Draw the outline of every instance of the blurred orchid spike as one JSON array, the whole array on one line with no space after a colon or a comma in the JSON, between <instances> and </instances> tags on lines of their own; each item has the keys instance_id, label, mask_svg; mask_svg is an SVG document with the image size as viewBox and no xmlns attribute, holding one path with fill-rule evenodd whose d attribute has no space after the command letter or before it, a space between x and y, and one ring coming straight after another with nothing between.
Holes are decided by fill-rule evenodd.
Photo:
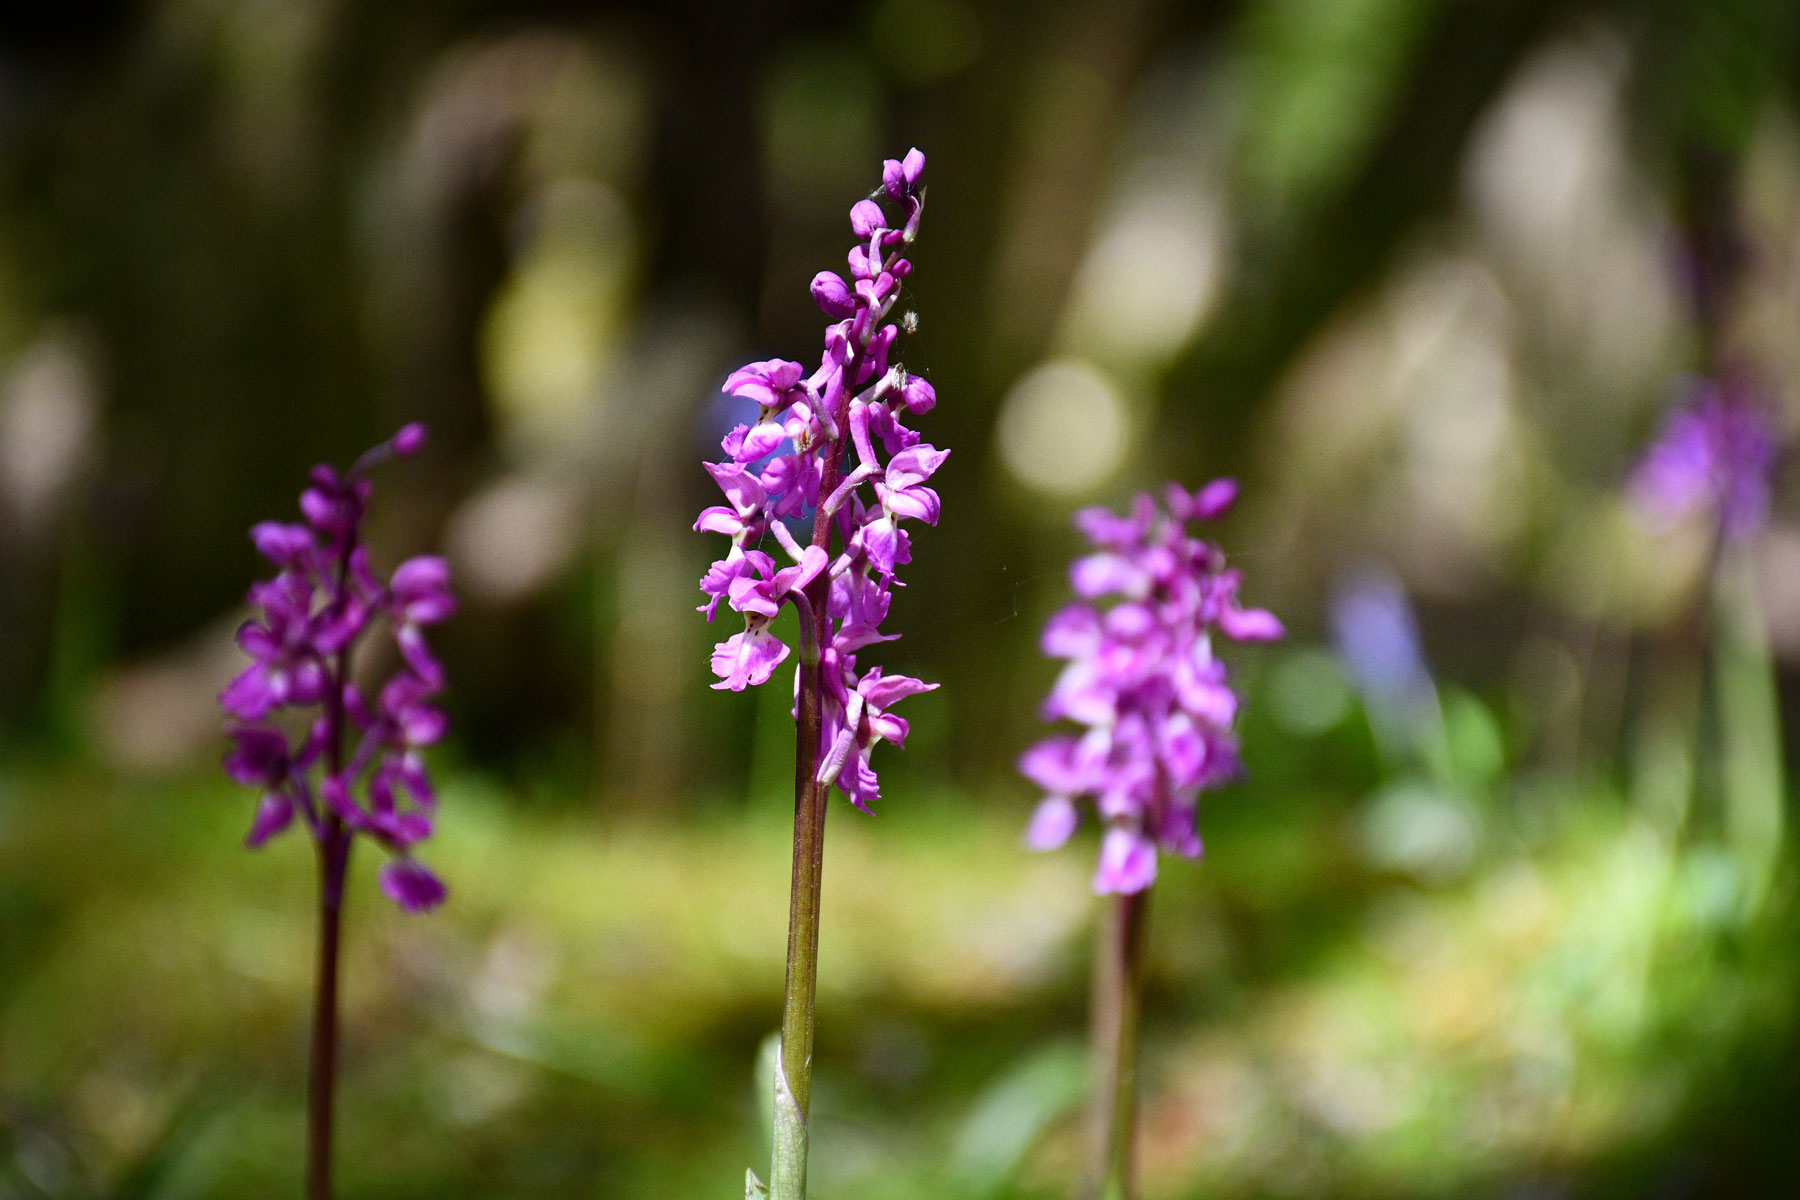
<instances>
[{"instance_id":1,"label":"blurred orchid spike","mask_svg":"<svg viewBox=\"0 0 1800 1200\"><path fill-rule=\"evenodd\" d=\"M258 552L276 567L275 576L252 586L247 599L257 614L238 629L237 642L252 660L222 691L218 700L234 722L228 733L234 745L222 764L228 777L261 793L246 843L256 849L301 818L319 850L319 957L309 1078L307 1200L329 1200L337 1028L339 935L343 892L351 849L359 835L389 856L377 875L380 889L393 902L412 913L432 910L445 901L446 887L412 852L431 835L437 798L421 753L448 733L448 719L431 701L445 686L445 673L422 632L456 610L447 563L437 556L405 560L385 581L373 572L362 531L373 486L366 474L380 462L417 453L425 441L424 426L413 424L363 455L347 473L317 465L299 501L303 523L262 522L249 531ZM370 700L352 682L352 656L379 619L385 618L401 664ZM271 722L289 709L306 713L297 741Z\"/></svg>"},{"instance_id":2,"label":"blurred orchid spike","mask_svg":"<svg viewBox=\"0 0 1800 1200\"><path fill-rule=\"evenodd\" d=\"M1095 508L1077 513L1075 523L1097 551L1072 564L1071 585L1082 599L1051 617L1040 642L1045 655L1069 660L1042 708L1046 720L1069 720L1085 727L1081 733L1055 736L1032 747L1020 758L1020 771L1047 793L1030 823L1026 840L1032 850L1056 849L1069 839L1079 823L1078 798L1090 798L1106 828L1093 887L1098 893L1134 893L1148 889L1156 876L1158 848L1196 858L1202 851L1197 826L1197 796L1236 777L1242 771L1232 730L1238 702L1213 647L1213 631L1239 642L1274 641L1285 635L1280 621L1267 611L1238 604L1239 576L1216 545L1187 533L1187 522L1214 520L1228 509L1238 493L1235 481L1221 478L1192 493L1169 483L1161 509L1149 494L1139 495L1126 516ZM1106 597L1118 598L1106 609L1093 602Z\"/></svg>"},{"instance_id":3,"label":"blurred orchid spike","mask_svg":"<svg viewBox=\"0 0 1800 1200\"><path fill-rule=\"evenodd\" d=\"M410 854L431 832L435 796L418 751L442 738L448 722L429 700L444 687L444 670L424 639L423 627L446 620L455 610L447 563L438 556L420 556L402 562L386 582L373 575L361 531L373 485L361 474L371 460L416 452L425 439L424 426L410 425L368 454L346 475L324 464L314 468L300 503L305 523L261 522L250 531L259 552L279 569L274 577L251 587L248 598L257 615L240 626L236 640L253 661L219 693L221 706L237 723L229 733L237 746L223 764L230 778L263 791L248 843L257 847L300 817L320 845L360 833L394 857L382 870L382 890L409 911L426 911L443 900L444 887ZM385 617L403 664L369 705L348 677L351 654L380 617ZM286 709L317 709L298 745L267 721Z\"/></svg>"},{"instance_id":4,"label":"blurred orchid spike","mask_svg":"<svg viewBox=\"0 0 1800 1200\"><path fill-rule=\"evenodd\" d=\"M1148 901L1162 850L1193 858L1202 854L1197 812L1199 795L1238 776L1242 770L1232 729L1239 701L1214 650L1213 633L1246 643L1283 638L1283 624L1269 612L1239 605L1239 572L1227 568L1220 547L1187 531L1188 522L1222 516L1237 498L1236 481L1220 478L1191 493L1173 482L1165 486L1163 504L1141 493L1124 516L1099 507L1078 512L1073 522L1095 550L1071 564L1070 585L1080 599L1049 618L1041 638L1044 654L1068 661L1042 707L1045 720L1069 720L1082 731L1048 738L1024 752L1018 769L1046 793L1027 826L1026 845L1041 852L1065 845L1080 825L1080 800L1090 799L1103 827L1093 891L1110 897L1097 937L1092 1027L1095 1068L1086 1195L1135 1200L1137 1036L1144 991Z\"/></svg>"},{"instance_id":5,"label":"blurred orchid spike","mask_svg":"<svg viewBox=\"0 0 1800 1200\"><path fill-rule=\"evenodd\" d=\"M1724 538L1740 542L1760 532L1768 520L1773 474L1780 442L1765 399L1741 378L1703 380L1686 384L1689 400L1669 416L1659 435L1645 453L1631 481L1631 495L1639 510L1654 522L1670 523L1700 512L1708 513Z\"/></svg>"}]
</instances>

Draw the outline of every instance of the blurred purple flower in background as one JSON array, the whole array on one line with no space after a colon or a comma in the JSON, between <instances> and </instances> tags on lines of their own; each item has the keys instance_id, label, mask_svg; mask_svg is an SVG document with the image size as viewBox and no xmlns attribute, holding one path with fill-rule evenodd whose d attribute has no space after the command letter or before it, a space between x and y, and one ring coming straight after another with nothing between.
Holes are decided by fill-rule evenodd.
<instances>
[{"instance_id":1,"label":"blurred purple flower in background","mask_svg":"<svg viewBox=\"0 0 1800 1200\"><path fill-rule=\"evenodd\" d=\"M1671 415L1641 461L1631 481L1631 494L1641 512L1664 524L1704 511L1714 514L1721 536L1737 541L1755 535L1767 521L1773 472L1779 443L1764 401L1743 380L1707 380L1689 385L1692 393L1688 403Z\"/></svg>"},{"instance_id":2,"label":"blurred purple flower in background","mask_svg":"<svg viewBox=\"0 0 1800 1200\"><path fill-rule=\"evenodd\" d=\"M1045 720L1071 720L1088 728L1042 741L1022 755L1019 770L1046 792L1026 832L1029 847L1043 851L1063 845L1080 822L1076 799L1089 796L1106 827L1093 884L1095 892L1131 894L1148 889L1156 876L1158 848L1197 858L1203 850L1197 827L1198 794L1238 776L1241 766L1232 729L1238 702L1211 642L1214 628L1235 641L1276 641L1285 632L1273 614L1238 604L1239 576L1215 544L1187 533L1187 522L1220 517L1236 498L1236 484L1229 479L1215 481L1192 494L1170 483L1161 510L1149 494L1140 494L1125 517L1097 507L1076 514L1075 524L1097 549L1071 566L1071 586L1084 600L1066 607L1047 622L1040 645L1047 656L1069 660L1042 708ZM1107 609L1091 603L1107 595L1118 597Z\"/></svg>"},{"instance_id":3,"label":"blurred purple flower in background","mask_svg":"<svg viewBox=\"0 0 1800 1200\"><path fill-rule=\"evenodd\" d=\"M420 752L447 733L448 719L430 700L445 687L444 670L426 642L421 628L448 618L455 609L447 563L435 556L414 557L400 564L385 583L374 574L362 535L372 488L367 472L385 460L418 452L425 440L424 427L413 423L368 452L343 474L327 464L314 467L298 503L305 523L263 522L250 531L257 550L278 569L274 577L251 587L247 600L258 613L238 629L237 642L253 661L220 692L220 704L238 723L229 731L235 747L222 764L230 779L262 792L247 842L254 849L301 817L318 848L320 926L308 1093L307 1194L313 1200L330 1200L341 912L350 851L359 834L389 853L377 879L384 894L408 912L430 911L446 898L445 884L412 856L412 848L430 836L436 796ZM376 692L373 705L352 681L353 654L378 618L385 617L399 652L400 666ZM315 710L296 739L267 721L285 709Z\"/></svg>"},{"instance_id":4,"label":"blurred purple flower in background","mask_svg":"<svg viewBox=\"0 0 1800 1200\"><path fill-rule=\"evenodd\" d=\"M278 568L273 578L254 584L247 599L258 614L239 628L237 642L253 661L220 692L220 705L239 723L229 732L235 746L222 765L232 780L262 791L247 843L256 848L300 818L322 847L347 851L349 839L360 833L392 855L379 876L382 891L408 911L429 911L445 898L445 886L411 856L412 848L430 835L436 796L420 753L447 733L447 719L430 701L444 686L444 671L424 639L422 627L446 619L456 608L444 559L428 555L404 561L385 583L373 573L361 535L372 487L366 472L387 458L416 452L426 436L422 426L408 425L342 475L326 464L314 468L299 504L305 523L263 522L250 531L259 552ZM387 618L402 664L370 702L351 681L352 656L361 639L380 616ZM317 709L296 739L267 721L285 709Z\"/></svg>"}]
</instances>

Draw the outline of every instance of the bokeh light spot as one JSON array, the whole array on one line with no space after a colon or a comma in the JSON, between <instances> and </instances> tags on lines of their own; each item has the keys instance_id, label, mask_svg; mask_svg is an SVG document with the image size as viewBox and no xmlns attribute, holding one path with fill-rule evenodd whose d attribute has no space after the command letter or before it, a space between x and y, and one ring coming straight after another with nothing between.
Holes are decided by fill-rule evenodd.
<instances>
[{"instance_id":1,"label":"bokeh light spot","mask_svg":"<svg viewBox=\"0 0 1800 1200\"><path fill-rule=\"evenodd\" d=\"M998 446L1002 461L1010 473L1033 490L1058 495L1076 494L1092 489L1112 475L1123 458L1127 440L1127 417L1119 389L1101 370L1085 360L1067 359L1044 362L1019 380L1004 399L998 422Z\"/></svg>"}]
</instances>

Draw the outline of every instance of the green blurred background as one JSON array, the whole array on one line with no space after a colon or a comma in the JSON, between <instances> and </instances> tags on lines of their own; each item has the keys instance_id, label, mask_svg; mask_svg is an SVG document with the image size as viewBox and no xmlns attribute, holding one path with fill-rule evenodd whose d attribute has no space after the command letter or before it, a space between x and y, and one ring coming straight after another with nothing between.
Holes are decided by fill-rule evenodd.
<instances>
[{"instance_id":1,"label":"green blurred background","mask_svg":"<svg viewBox=\"0 0 1800 1200\"><path fill-rule=\"evenodd\" d=\"M1800 655L1800 524L1784 519L1711 573L1704 528L1647 529L1621 499L1633 457L1718 336L1755 363L1790 426L1800 407L1800 16L1788 0L1260 0L1214 5L858 0L835 4L505 4L447 0L73 0L0 18L0 1197L262 1198L298 1194L313 862L300 837L243 852L252 798L220 780L217 690L232 672L254 520L287 515L309 464L346 461L408 419L433 426L428 453L385 470L373 539L381 562L434 546L452 558L465 606L439 636L454 687L440 835L425 849L453 890L437 916L408 918L375 896L365 854L350 907L341 1170L345 1197L726 1197L766 1154L755 1061L780 1005L792 729L783 692L713 693L695 582L718 541L689 532L711 489L697 465L728 422L716 385L744 359L816 355L822 324L805 284L849 248L845 211L910 144L931 160L906 362L939 390L925 437L950 448L942 526L920 534L883 661L945 685L911 703L912 742L882 755L885 799L872 819L834 801L828 838L813 1180L823 1199L1063 1197L1078 1157L1092 845L1034 858L1018 842L1033 795L1011 771L1052 674L1033 642L1065 591L1069 512L1164 480L1239 474L1246 499L1219 536L1291 640L1238 656L1249 781L1207 801L1207 861L1167 867L1155 903L1143 1114L1148 1197L1800 1195L1800 928L1784 774ZM1726 298L1702 329L1676 264L1697 223L1734 237Z\"/></svg>"}]
</instances>

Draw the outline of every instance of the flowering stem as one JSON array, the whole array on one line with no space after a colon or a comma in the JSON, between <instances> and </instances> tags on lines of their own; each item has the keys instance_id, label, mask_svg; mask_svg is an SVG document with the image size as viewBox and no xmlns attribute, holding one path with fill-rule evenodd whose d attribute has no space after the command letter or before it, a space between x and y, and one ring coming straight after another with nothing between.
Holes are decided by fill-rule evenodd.
<instances>
[{"instance_id":1,"label":"flowering stem","mask_svg":"<svg viewBox=\"0 0 1800 1200\"><path fill-rule=\"evenodd\" d=\"M725 379L725 392L757 404L756 423L737 426L720 443L730 461L704 464L729 503L704 510L694 528L731 536L731 550L702 576L703 611L711 621L722 601L746 617L743 630L716 644L711 660L719 690L764 684L792 651L769 627L785 604L795 604L800 625L796 686L795 815L784 1004L774 1083L774 1141L770 1192L752 1174L746 1181L747 1197L805 1200L824 830L828 793L835 786L860 809L879 796L879 783L867 755L881 740L903 741L907 723L886 713L887 705L936 686L874 667L858 673L856 652L894 637L878 631L890 603L896 565L910 561L910 536L898 527L901 520L938 521L940 497L925 484L949 453L925 444L900 422L907 414L927 412L937 401L933 387L889 360L896 338L915 321L885 322L913 266L901 253L914 240L922 207L924 155L914 148L901 160L884 161L882 189L852 206L849 222L860 243L848 256L854 284L827 270L815 276L810 287L819 308L831 318L819 367L810 377L800 363L777 359L748 364ZM813 509L811 543L803 549L785 521L808 508ZM794 565L780 569L758 543L770 535ZM883 194L904 210L904 225L894 227L874 195ZM880 476L875 505L862 504L856 489ZM890 453L885 467L877 458L872 432ZM834 529L842 543L835 557L830 549ZM785 444L793 449L758 467Z\"/></svg>"},{"instance_id":2,"label":"flowering stem","mask_svg":"<svg viewBox=\"0 0 1800 1200\"><path fill-rule=\"evenodd\" d=\"M796 799L785 994L779 1058L777 1062L772 1187L774 1200L804 1200L806 1192L807 1134L817 981L817 958L824 827L828 786L813 781L820 729L817 658L810 664L803 662L796 770Z\"/></svg>"},{"instance_id":3,"label":"flowering stem","mask_svg":"<svg viewBox=\"0 0 1800 1200\"><path fill-rule=\"evenodd\" d=\"M254 584L248 596L258 615L240 626L236 641L252 660L219 694L220 705L237 723L228 732L237 746L222 764L229 779L262 792L246 844L256 849L300 818L318 852L319 926L308 1082L304 1194L311 1200L330 1200L338 1028L341 913L352 841L365 834L391 856L377 874L382 891L407 911L427 912L445 899L445 885L412 857L411 848L431 835L434 792L417 751L442 738L448 718L426 701L444 688L443 671L420 631L455 611L447 564L436 556L418 556L399 564L386 584L375 578L360 534L373 486L364 474L377 463L418 452L426 434L414 423L363 456L346 475L323 463L313 469L299 505L304 524L262 521L249 531L258 552L278 569L273 578ZM372 706L351 686L353 649L378 616L389 622L403 665L375 694ZM279 709L320 709L297 745L269 720ZM359 744L345 756L351 726L360 731Z\"/></svg>"},{"instance_id":4,"label":"flowering stem","mask_svg":"<svg viewBox=\"0 0 1800 1200\"><path fill-rule=\"evenodd\" d=\"M822 575L809 586L796 605L800 616L794 830L784 1008L777 1068L771 1186L772 1200L805 1200L811 1067L815 1023L818 943L824 828L830 785L816 781L821 725L820 616L825 613L830 580ZM820 493L828 495L837 485L841 455L835 452L827 456ZM815 516L813 545L828 545L833 516L822 508ZM834 413L841 429L846 412Z\"/></svg>"},{"instance_id":5,"label":"flowering stem","mask_svg":"<svg viewBox=\"0 0 1800 1200\"><path fill-rule=\"evenodd\" d=\"M325 812L323 832L317 843L320 869L320 925L308 1098L307 1200L332 1200L331 1160L339 999L338 974L342 898L353 834L336 814ZM350 676L349 650L341 650L330 666L323 716L326 724L325 758L328 771L335 777L342 769L344 730L344 688ZM352 542L346 538L337 563L336 586L339 598L345 591Z\"/></svg>"},{"instance_id":6,"label":"flowering stem","mask_svg":"<svg viewBox=\"0 0 1800 1200\"><path fill-rule=\"evenodd\" d=\"M1099 936L1093 996L1094 1086L1088 1195L1093 1200L1137 1200L1134 1153L1136 1114L1138 1033L1144 983L1144 946L1150 890L1116 895L1103 919Z\"/></svg>"},{"instance_id":7,"label":"flowering stem","mask_svg":"<svg viewBox=\"0 0 1800 1200\"><path fill-rule=\"evenodd\" d=\"M320 933L310 1065L307 1176L307 1200L331 1200L331 1153L338 1014L338 971L341 900L352 838L334 815L326 817L326 833L320 845Z\"/></svg>"}]
</instances>

